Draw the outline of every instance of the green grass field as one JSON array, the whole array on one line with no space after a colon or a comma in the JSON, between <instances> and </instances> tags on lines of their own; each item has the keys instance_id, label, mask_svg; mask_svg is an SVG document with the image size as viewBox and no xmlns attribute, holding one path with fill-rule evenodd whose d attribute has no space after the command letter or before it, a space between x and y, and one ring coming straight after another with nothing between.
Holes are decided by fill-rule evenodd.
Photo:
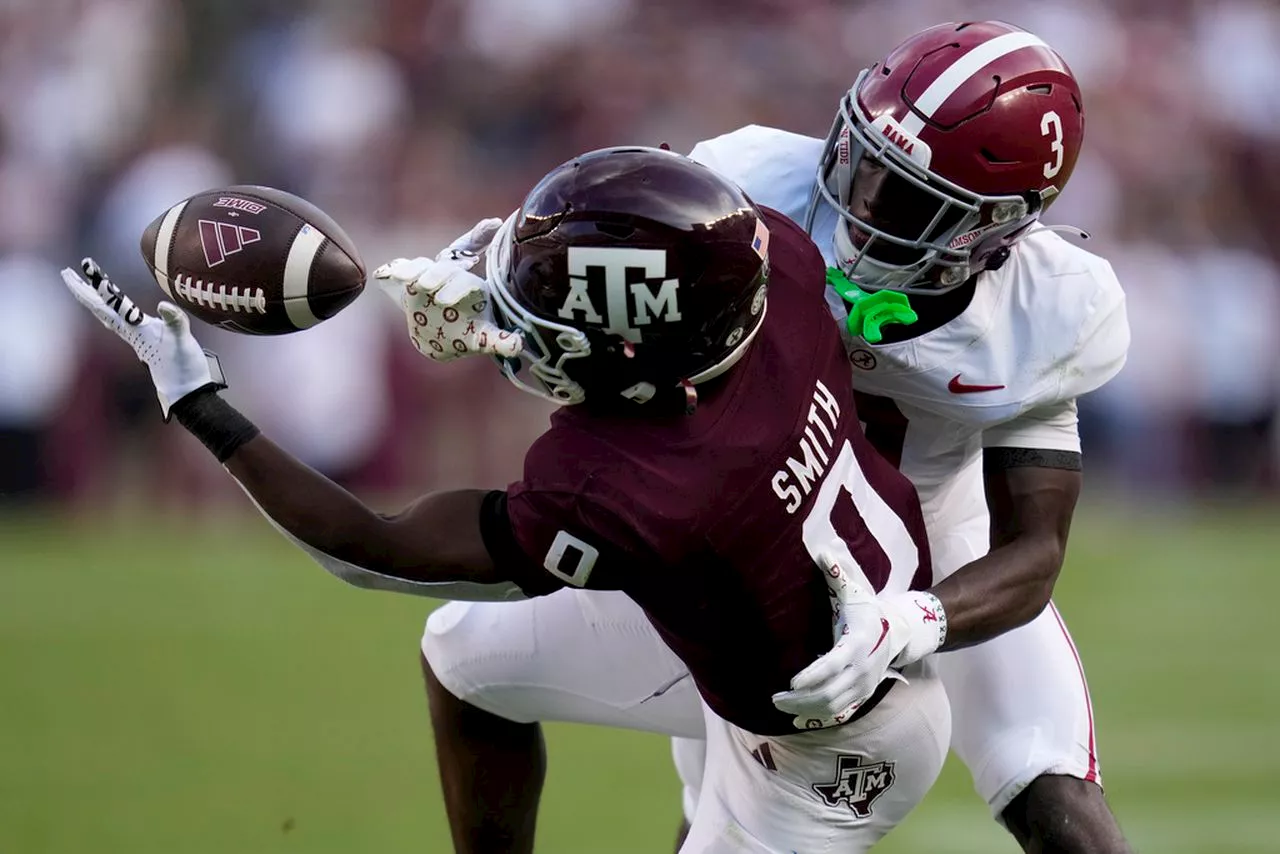
<instances>
[{"instance_id":1,"label":"green grass field","mask_svg":"<svg viewBox=\"0 0 1280 854\"><path fill-rule=\"evenodd\" d=\"M349 589L310 563L255 518L151 521L137 515L77 522L0 518L0 853L139 854L146 852L441 852L449 850L417 668L416 643L429 602ZM1280 850L1280 675L1272 649L1280 582L1280 532L1274 508L1141 516L1086 508L1079 517L1057 600L1075 634L1091 678L1110 799L1142 852L1248 854ZM679 806L665 739L584 727L554 726L549 731L551 768L540 826L541 852L668 852ZM967 853L1015 851L972 793L963 768L953 761L924 805L878 851Z\"/></svg>"}]
</instances>

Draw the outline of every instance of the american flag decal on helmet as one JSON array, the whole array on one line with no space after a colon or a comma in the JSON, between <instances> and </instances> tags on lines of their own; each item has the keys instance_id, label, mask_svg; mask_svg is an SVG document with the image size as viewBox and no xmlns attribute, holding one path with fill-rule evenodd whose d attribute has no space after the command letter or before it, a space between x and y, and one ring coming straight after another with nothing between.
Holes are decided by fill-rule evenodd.
<instances>
[{"instance_id":1,"label":"american flag decal on helmet","mask_svg":"<svg viewBox=\"0 0 1280 854\"><path fill-rule=\"evenodd\" d=\"M762 219L757 219L754 236L751 245L753 250L759 255L762 260L768 261L769 231Z\"/></svg>"}]
</instances>

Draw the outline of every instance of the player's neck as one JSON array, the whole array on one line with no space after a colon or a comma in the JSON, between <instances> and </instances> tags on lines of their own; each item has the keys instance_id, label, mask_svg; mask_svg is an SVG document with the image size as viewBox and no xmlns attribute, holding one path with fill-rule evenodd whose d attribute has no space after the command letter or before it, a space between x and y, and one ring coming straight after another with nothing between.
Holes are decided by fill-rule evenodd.
<instances>
[{"instance_id":1,"label":"player's neck","mask_svg":"<svg viewBox=\"0 0 1280 854\"><path fill-rule=\"evenodd\" d=\"M895 343L915 338L939 328L957 317L967 309L975 292L977 276L959 287L945 293L934 296L913 296L910 304L918 316L917 321L908 325L888 324L883 327L883 338L881 344Z\"/></svg>"}]
</instances>

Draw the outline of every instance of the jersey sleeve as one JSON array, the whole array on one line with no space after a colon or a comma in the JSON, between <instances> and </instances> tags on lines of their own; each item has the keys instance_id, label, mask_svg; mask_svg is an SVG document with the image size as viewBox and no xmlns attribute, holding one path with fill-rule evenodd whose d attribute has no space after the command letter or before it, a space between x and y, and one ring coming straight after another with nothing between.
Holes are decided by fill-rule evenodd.
<instances>
[{"instance_id":1,"label":"jersey sleeve","mask_svg":"<svg viewBox=\"0 0 1280 854\"><path fill-rule=\"evenodd\" d=\"M754 202L778 211L794 221L802 222L810 198L823 145L821 140L759 125L749 125L725 134L697 143L688 156L737 183Z\"/></svg>"},{"instance_id":2,"label":"jersey sleeve","mask_svg":"<svg viewBox=\"0 0 1280 854\"><path fill-rule=\"evenodd\" d=\"M1080 453L1077 399L1109 382L1123 368L1130 341L1124 294L1110 264L1102 258L1086 253L1079 253L1074 256L1083 260L1083 266L1052 281L1055 292L1042 291L1036 296L1049 301L1037 306L1039 315L1050 319L1074 315L1075 323L1065 325L1065 329L1075 331L1071 338L1061 337L1060 356L1050 365L1056 381L1046 384L1034 383L1038 393L1029 395L1020 406L1021 411L1010 420L988 426L983 432L983 447L1023 448ZM1077 303L1074 294L1087 289L1091 291L1083 305ZM1047 288L1045 283L1035 282L1034 287Z\"/></svg>"},{"instance_id":3,"label":"jersey sleeve","mask_svg":"<svg viewBox=\"0 0 1280 854\"><path fill-rule=\"evenodd\" d=\"M513 484L507 492L491 493L491 500L486 500L482 528L485 545L496 565L528 596L544 595L566 587L624 590L635 574L659 559L623 520L622 515L585 493L535 486L526 482Z\"/></svg>"},{"instance_id":4,"label":"jersey sleeve","mask_svg":"<svg viewBox=\"0 0 1280 854\"><path fill-rule=\"evenodd\" d=\"M1059 397L1063 399L1073 399L1097 389L1112 379L1124 366L1130 341L1125 296L1110 264L1097 256L1091 256L1090 272L1095 283L1095 288L1080 326L1073 357L1064 374Z\"/></svg>"},{"instance_id":5,"label":"jersey sleeve","mask_svg":"<svg viewBox=\"0 0 1280 854\"><path fill-rule=\"evenodd\" d=\"M761 128L753 124L719 136L698 142L689 153L689 157L742 185L744 177L748 176L764 155Z\"/></svg>"},{"instance_id":6,"label":"jersey sleeve","mask_svg":"<svg viewBox=\"0 0 1280 854\"><path fill-rule=\"evenodd\" d=\"M1065 400L1034 408L1009 421L983 430L983 444L985 448L1019 448L1079 452L1081 448L1078 427L1078 414L1075 397Z\"/></svg>"}]
</instances>

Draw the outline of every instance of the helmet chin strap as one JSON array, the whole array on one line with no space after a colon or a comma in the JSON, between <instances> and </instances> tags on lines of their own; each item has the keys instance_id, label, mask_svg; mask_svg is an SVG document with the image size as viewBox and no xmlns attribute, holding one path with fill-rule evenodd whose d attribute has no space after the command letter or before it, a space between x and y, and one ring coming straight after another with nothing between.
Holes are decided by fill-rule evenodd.
<instances>
[{"instance_id":1,"label":"helmet chin strap","mask_svg":"<svg viewBox=\"0 0 1280 854\"><path fill-rule=\"evenodd\" d=\"M868 256L860 249L853 246L848 230L842 221L837 221L833 231L832 242L838 258L851 260L839 262L840 269L849 280L858 282L858 287L867 292L883 290L897 290L918 275L911 268L897 269L883 265ZM876 279L873 285L866 283L868 277ZM967 267L963 267L964 278L967 278Z\"/></svg>"},{"instance_id":2,"label":"helmet chin strap","mask_svg":"<svg viewBox=\"0 0 1280 854\"><path fill-rule=\"evenodd\" d=\"M1005 245L996 250L989 258L984 269L992 271L1000 269L1010 256L1011 251L1015 245L1033 234L1045 231L1051 231L1070 235L1081 240L1086 240L1090 238L1089 233L1077 227L1069 225L1044 225L1037 221L1026 227L1023 231L1016 235Z\"/></svg>"},{"instance_id":3,"label":"helmet chin strap","mask_svg":"<svg viewBox=\"0 0 1280 854\"><path fill-rule=\"evenodd\" d=\"M640 382L620 392L621 396L638 404L648 403L655 395L657 390L653 384L646 382ZM678 385L683 390L685 398L685 414L692 415L696 410L698 401L696 389L691 381L682 379Z\"/></svg>"},{"instance_id":4,"label":"helmet chin strap","mask_svg":"<svg viewBox=\"0 0 1280 854\"><path fill-rule=\"evenodd\" d=\"M696 410L698 402L697 393L693 383L688 380L682 380L681 385L684 391L685 397L685 415L693 415Z\"/></svg>"},{"instance_id":5,"label":"helmet chin strap","mask_svg":"<svg viewBox=\"0 0 1280 854\"><path fill-rule=\"evenodd\" d=\"M1079 227L1065 224L1046 225L1037 220L1027 226L1004 246L996 250L981 270L973 270L969 264L958 265L944 269L939 277L939 284L945 287L937 292L943 293L962 284L975 274L987 270L995 270L1002 266L1013 246L1035 233L1050 231L1069 235L1080 240L1090 240L1090 234ZM833 238L836 249L848 255L854 254L847 230L837 221ZM883 268L873 259L864 256L858 259L858 267L864 271L881 272ZM892 280L872 288L859 288L867 292L872 292L895 288ZM843 274L852 280L853 269L842 269Z\"/></svg>"},{"instance_id":6,"label":"helmet chin strap","mask_svg":"<svg viewBox=\"0 0 1280 854\"><path fill-rule=\"evenodd\" d=\"M766 301L762 307L759 319L753 328L724 359L695 375L679 381L678 386L683 389L686 401L685 412L690 415L695 412L698 400L695 385L708 381L725 373L738 363L746 353L763 324L767 315L768 305ZM620 392L621 396L637 403L646 403L656 395L657 389L651 382L639 382ZM628 341L623 344L624 358L635 358L636 345Z\"/></svg>"}]
</instances>

